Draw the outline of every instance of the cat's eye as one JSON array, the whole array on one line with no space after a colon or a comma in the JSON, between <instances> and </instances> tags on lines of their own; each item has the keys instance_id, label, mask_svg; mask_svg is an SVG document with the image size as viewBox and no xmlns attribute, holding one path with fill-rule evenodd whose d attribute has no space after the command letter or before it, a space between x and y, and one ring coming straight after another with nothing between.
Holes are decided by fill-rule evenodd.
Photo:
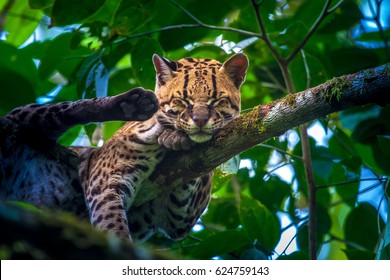
<instances>
[{"instance_id":1,"label":"cat's eye","mask_svg":"<svg viewBox=\"0 0 390 280\"><path fill-rule=\"evenodd\" d=\"M230 104L227 98L222 98L220 99L215 101L213 105L216 107L226 106Z\"/></svg>"},{"instance_id":2,"label":"cat's eye","mask_svg":"<svg viewBox=\"0 0 390 280\"><path fill-rule=\"evenodd\" d=\"M188 102L182 99L178 98L173 98L170 104L171 107L176 109L176 111L182 111L190 105Z\"/></svg>"},{"instance_id":3,"label":"cat's eye","mask_svg":"<svg viewBox=\"0 0 390 280\"><path fill-rule=\"evenodd\" d=\"M167 111L167 113L172 115L176 115L179 113L171 109Z\"/></svg>"}]
</instances>

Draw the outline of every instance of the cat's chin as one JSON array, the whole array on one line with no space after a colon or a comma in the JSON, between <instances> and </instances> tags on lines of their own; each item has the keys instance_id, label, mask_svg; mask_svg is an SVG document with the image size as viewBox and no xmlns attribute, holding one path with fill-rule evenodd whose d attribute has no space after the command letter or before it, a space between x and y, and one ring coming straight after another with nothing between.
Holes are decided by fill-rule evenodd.
<instances>
[{"instance_id":1,"label":"cat's chin","mask_svg":"<svg viewBox=\"0 0 390 280\"><path fill-rule=\"evenodd\" d=\"M190 134L189 136L191 140L197 143L202 143L208 141L212 138L212 134L202 133L193 133L195 134Z\"/></svg>"}]
</instances>

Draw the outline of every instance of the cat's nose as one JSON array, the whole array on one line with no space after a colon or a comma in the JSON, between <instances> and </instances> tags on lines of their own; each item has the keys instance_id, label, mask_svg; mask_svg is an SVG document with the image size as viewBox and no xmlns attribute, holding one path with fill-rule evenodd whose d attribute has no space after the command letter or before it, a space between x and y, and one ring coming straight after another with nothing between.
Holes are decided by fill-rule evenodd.
<instances>
[{"instance_id":1,"label":"cat's nose","mask_svg":"<svg viewBox=\"0 0 390 280\"><path fill-rule=\"evenodd\" d=\"M193 114L192 118L196 126L200 128L204 127L207 123L210 118L210 115L207 113L202 113L198 114Z\"/></svg>"}]
</instances>

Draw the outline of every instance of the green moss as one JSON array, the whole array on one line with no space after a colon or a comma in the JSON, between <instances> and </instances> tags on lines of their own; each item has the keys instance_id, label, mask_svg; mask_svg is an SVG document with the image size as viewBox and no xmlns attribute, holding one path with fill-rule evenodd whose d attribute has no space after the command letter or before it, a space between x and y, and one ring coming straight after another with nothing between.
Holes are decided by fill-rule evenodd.
<instances>
[{"instance_id":1,"label":"green moss","mask_svg":"<svg viewBox=\"0 0 390 280\"><path fill-rule=\"evenodd\" d=\"M287 95L284 99L285 103L290 106L293 107L296 105L296 95L294 94L291 94Z\"/></svg>"},{"instance_id":2,"label":"green moss","mask_svg":"<svg viewBox=\"0 0 390 280\"><path fill-rule=\"evenodd\" d=\"M246 113L244 118L239 122L237 124L236 128L233 128L233 133L238 133L236 132L242 133L242 131L253 131L251 132L257 131L258 134L264 133L266 130L266 126L265 128L264 123L262 120L264 117L264 112L259 108L255 108L250 112Z\"/></svg>"},{"instance_id":3,"label":"green moss","mask_svg":"<svg viewBox=\"0 0 390 280\"><path fill-rule=\"evenodd\" d=\"M259 133L264 133L266 131L266 127L265 127L263 122L260 122L257 128L258 133L261 134Z\"/></svg>"},{"instance_id":4,"label":"green moss","mask_svg":"<svg viewBox=\"0 0 390 280\"><path fill-rule=\"evenodd\" d=\"M325 90L323 94L323 97L325 101L329 102L335 98L338 102L341 98L341 96L344 88L349 87L352 85L351 81L349 80L345 77L339 77L331 79L327 82L325 86Z\"/></svg>"}]
</instances>

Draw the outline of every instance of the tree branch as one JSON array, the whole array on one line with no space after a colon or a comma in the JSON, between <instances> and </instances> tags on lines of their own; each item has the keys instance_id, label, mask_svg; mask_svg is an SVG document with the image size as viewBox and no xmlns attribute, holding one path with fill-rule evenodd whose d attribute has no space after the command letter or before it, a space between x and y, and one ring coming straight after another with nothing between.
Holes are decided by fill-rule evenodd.
<instances>
[{"instance_id":1,"label":"tree branch","mask_svg":"<svg viewBox=\"0 0 390 280\"><path fill-rule=\"evenodd\" d=\"M252 147L269 139L280 135L297 126L315 119L324 117L331 113L366 104L375 103L382 106L390 103L390 63L378 67L339 77L318 86L295 94L291 94L277 101L255 107L251 112L245 113L222 129L210 142L196 146L191 151L169 151L162 162L158 166L137 196L135 204L139 205L158 196L160 192L164 192L212 170L232 157Z\"/></svg>"}]
</instances>

